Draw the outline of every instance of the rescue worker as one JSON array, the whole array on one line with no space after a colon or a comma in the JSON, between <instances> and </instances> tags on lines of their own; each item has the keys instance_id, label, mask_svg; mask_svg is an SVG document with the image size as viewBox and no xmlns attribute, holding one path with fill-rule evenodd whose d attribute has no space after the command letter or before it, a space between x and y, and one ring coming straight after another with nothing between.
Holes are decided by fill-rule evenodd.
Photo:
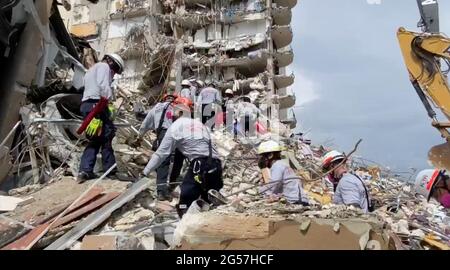
<instances>
[{"instance_id":1,"label":"rescue worker","mask_svg":"<svg viewBox=\"0 0 450 270\"><path fill-rule=\"evenodd\" d=\"M188 79L187 81L186 79L184 80L183 80L181 84L182 88L180 92L179 96L182 97L188 98L192 100L191 84Z\"/></svg>"},{"instance_id":2,"label":"rescue worker","mask_svg":"<svg viewBox=\"0 0 450 270\"><path fill-rule=\"evenodd\" d=\"M264 186L261 188L264 194L268 196L269 201L275 201L283 197L290 203L297 204L308 205L309 201L306 195L303 191L300 179L295 173L293 169L281 159L281 154L282 148L278 142L271 140L260 143L258 150L258 154L260 157L258 163L260 169L270 168L270 179L268 185Z\"/></svg>"},{"instance_id":3,"label":"rescue worker","mask_svg":"<svg viewBox=\"0 0 450 270\"><path fill-rule=\"evenodd\" d=\"M218 105L221 104L222 100L221 94L219 90L215 88L215 87L214 83L210 82L207 87L203 88L200 92L198 99L198 103L201 104L202 122L203 124L207 124L208 120L214 118L217 108ZM215 121L214 120L210 127L212 131L213 130Z\"/></svg>"},{"instance_id":4,"label":"rescue worker","mask_svg":"<svg viewBox=\"0 0 450 270\"><path fill-rule=\"evenodd\" d=\"M428 169L420 172L418 174L415 181L414 188L415 192L424 196L428 201L432 198L439 202L442 206L446 208L450 208L450 178L445 170L432 169Z\"/></svg>"},{"instance_id":5,"label":"rescue worker","mask_svg":"<svg viewBox=\"0 0 450 270\"><path fill-rule=\"evenodd\" d=\"M89 124L86 130L86 134L89 140L88 144L85 149L81 157L79 172L77 179L79 183L98 177L93 173L98 152L102 149L102 168L105 173L116 162L112 145L112 141L115 135L116 129L113 123L113 118L116 110L110 104L106 109L98 114ZM86 118L103 96L111 102L115 97L111 86L114 75L123 73L124 67L124 61L118 54L106 54L101 62L95 64L88 70L84 77L84 89L80 111L83 117ZM114 175L117 171L115 168L110 174L110 176Z\"/></svg>"},{"instance_id":6,"label":"rescue worker","mask_svg":"<svg viewBox=\"0 0 450 270\"><path fill-rule=\"evenodd\" d=\"M169 155L176 148L190 161L189 168L182 181L179 204L177 206L177 211L180 217L184 215L191 204L200 197L205 201L209 203L208 192L211 189L218 191L223 187L222 172L222 167L218 152L214 144L212 143L209 129L197 119L191 119L192 103L187 100L181 104L177 104L174 108L174 121L167 131L165 136L160 146L146 166L143 173L146 175L155 170Z\"/></svg>"},{"instance_id":7,"label":"rescue worker","mask_svg":"<svg viewBox=\"0 0 450 270\"><path fill-rule=\"evenodd\" d=\"M197 104L198 98L201 91L205 86L205 84L204 82L200 80L196 80L195 83L190 83L194 85L192 91L193 95L192 97L192 101L195 103L193 104Z\"/></svg>"},{"instance_id":8,"label":"rescue worker","mask_svg":"<svg viewBox=\"0 0 450 270\"><path fill-rule=\"evenodd\" d=\"M176 98L175 95L166 94L163 98L162 102L157 103L148 113L141 125L136 143L139 144L146 132L150 130L155 132L157 137L153 145L153 150L156 151L161 143L168 129L172 125L173 109L173 104ZM184 157L179 151L175 151L173 167L169 180L169 185L167 185L171 160L171 156L167 157L156 170L157 178L157 199L160 201L171 200L170 194L176 187L176 185L171 185L171 183L175 182L181 171L183 163Z\"/></svg>"},{"instance_id":9,"label":"rescue worker","mask_svg":"<svg viewBox=\"0 0 450 270\"><path fill-rule=\"evenodd\" d=\"M233 97L234 99L234 93L232 89L226 89L224 96L224 98L222 108L223 118L222 120L226 127L226 130L231 133L233 132L235 119L234 114L234 102Z\"/></svg>"},{"instance_id":10,"label":"rescue worker","mask_svg":"<svg viewBox=\"0 0 450 270\"><path fill-rule=\"evenodd\" d=\"M346 163L346 157L340 152L334 150L325 154L322 160L321 168L325 171L331 170L328 175L329 179L333 183L335 190L333 201L334 204L339 204L352 205L361 209L366 213L373 210L371 204L369 192L365 184L356 174L350 173Z\"/></svg>"},{"instance_id":11,"label":"rescue worker","mask_svg":"<svg viewBox=\"0 0 450 270\"><path fill-rule=\"evenodd\" d=\"M258 115L260 111L252 102L251 104L251 99L247 96L243 96L236 106L235 110L235 114L237 118L238 128L236 132L240 132L243 136L253 136L255 131L255 126Z\"/></svg>"},{"instance_id":12,"label":"rescue worker","mask_svg":"<svg viewBox=\"0 0 450 270\"><path fill-rule=\"evenodd\" d=\"M223 105L222 107L224 112L227 110L225 109L234 103L233 97L234 99L234 93L232 89L226 89L225 92L223 101Z\"/></svg>"}]
</instances>

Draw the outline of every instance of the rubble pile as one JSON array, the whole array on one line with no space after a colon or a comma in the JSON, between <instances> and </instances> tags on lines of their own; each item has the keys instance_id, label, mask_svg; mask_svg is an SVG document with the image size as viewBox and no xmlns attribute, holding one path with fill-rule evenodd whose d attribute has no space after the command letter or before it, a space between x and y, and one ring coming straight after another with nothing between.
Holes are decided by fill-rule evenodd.
<instances>
[{"instance_id":1,"label":"rubble pile","mask_svg":"<svg viewBox=\"0 0 450 270\"><path fill-rule=\"evenodd\" d=\"M436 203L414 194L409 183L387 174L385 168L352 162L350 167L367 183L377 207L375 212L365 214L352 206L332 205L333 185L324 177L319 161L328 148L312 145L307 140L293 136L292 128L296 125L295 114L292 118L289 112L296 99L287 89L294 81L294 75L286 75L285 69L294 59L289 45L292 39L290 27L291 9L296 1L274 1L273 7L266 7L264 1L251 0L240 3L221 2L214 5L207 1L200 4L195 1L119 1L92 1L87 5L64 1L65 12L55 1L40 1L30 8L51 22L45 24L49 36L31 21L32 14L23 11L29 21L23 33L24 45L10 52L19 68L5 85L6 93L1 101L8 105L2 107L0 162L0 187L5 191L0 198L0 249L73 249L261 248L300 249L306 248L393 249L449 249L450 222L448 212ZM269 129L257 136L235 137L218 124L212 135L224 167L224 187L205 209L194 209L180 221L175 210L178 198L169 201L156 201L156 181L154 175L144 179L141 174L153 152L151 144L157 137L147 132L141 145L134 144L138 129L148 110L166 93L179 92L182 79L215 82L219 90L232 89L237 97L245 95L263 111L276 105L279 115L263 115ZM126 61L126 70L114 80L117 134L113 142L118 169L130 178L127 182L105 177L77 185L74 179L78 173L80 157L87 139L76 132L82 121L80 107L84 73L107 52L118 52ZM284 200L269 203L261 193L266 189L267 172L258 168L256 148L260 142L271 138L283 142L286 148L282 155L295 171L310 201L310 206L290 205ZM322 236L333 240L331 246L323 246ZM64 16L70 19L67 27L63 24ZM42 52L44 61L36 58ZM101 167L94 168L100 176Z\"/></svg>"},{"instance_id":2,"label":"rubble pile","mask_svg":"<svg viewBox=\"0 0 450 270\"><path fill-rule=\"evenodd\" d=\"M228 200L228 204L219 206L204 213L201 211L192 215L187 221L182 221L177 243L183 248L194 248L191 244L195 241L189 237L207 237L195 231L211 224L189 224L189 220L206 219L208 223L210 218L214 218L213 224L223 222L222 217L226 216L241 215L245 217L259 217L274 221L291 220L327 220L337 222L341 220L373 223L378 228L382 228L386 239L392 239L393 244L389 249L449 249L449 234L450 226L448 212L436 202L427 202L425 198L412 192L412 187L409 183L393 178L386 178L380 177L380 167L374 178L368 171L373 171L373 167L364 168L359 165L353 168L356 173L361 176L369 187L372 197L376 202L377 209L373 213L366 214L353 206L336 205L332 204L333 189L321 175L319 162L323 148L311 146L302 142L292 143L285 154L291 162L299 166L297 172L310 200L310 206L291 205L282 200L269 203L260 193L263 189L261 172L257 166L255 148L239 144L225 158L224 188L220 191ZM218 243L223 243L233 238L219 238ZM182 240L190 239L188 245L181 244ZM239 236L240 241L248 241L249 238ZM197 248L209 248L202 245L198 246L193 245ZM333 224L333 231L340 226Z\"/></svg>"}]
</instances>

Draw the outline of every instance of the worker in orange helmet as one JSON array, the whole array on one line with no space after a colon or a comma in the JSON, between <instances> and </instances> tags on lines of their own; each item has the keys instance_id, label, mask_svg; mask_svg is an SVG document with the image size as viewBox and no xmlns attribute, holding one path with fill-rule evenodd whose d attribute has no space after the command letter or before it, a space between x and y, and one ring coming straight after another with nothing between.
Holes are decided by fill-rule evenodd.
<instances>
[{"instance_id":1,"label":"worker in orange helmet","mask_svg":"<svg viewBox=\"0 0 450 270\"><path fill-rule=\"evenodd\" d=\"M143 173L146 175L158 168L163 161L171 154L174 149L178 149L190 162L189 167L180 186L181 190L179 203L176 210L181 218L192 203L196 200L200 198L209 203L208 192L210 189L218 191L223 187L222 172L222 166L216 146L212 141L210 130L200 121L192 118L192 101L187 98L178 98L175 103L173 123L168 130L159 148L152 156L145 168Z\"/></svg>"},{"instance_id":2,"label":"worker in orange helmet","mask_svg":"<svg viewBox=\"0 0 450 270\"><path fill-rule=\"evenodd\" d=\"M162 98L162 102L157 103L149 112L142 123L140 128L138 137L134 145L139 146L143 137L147 131L152 130L156 133L157 138L153 143L152 150L156 151L164 138L167 130L172 125L173 109L176 103L176 101L179 97L175 94L171 94L165 93ZM175 151L172 169L169 177L171 156L164 160L156 170L157 178L157 200L162 201L171 200L171 193L176 187L175 183L179 175L180 175L184 159L183 155L179 151ZM169 178L169 184L167 184L168 176Z\"/></svg>"}]
</instances>

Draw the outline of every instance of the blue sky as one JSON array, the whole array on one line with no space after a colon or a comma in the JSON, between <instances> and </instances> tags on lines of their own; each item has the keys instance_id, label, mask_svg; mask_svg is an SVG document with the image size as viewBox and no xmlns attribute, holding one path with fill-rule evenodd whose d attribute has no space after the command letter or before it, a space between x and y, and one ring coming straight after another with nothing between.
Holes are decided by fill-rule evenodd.
<instances>
[{"instance_id":1,"label":"blue sky","mask_svg":"<svg viewBox=\"0 0 450 270\"><path fill-rule=\"evenodd\" d=\"M301 0L293 10L292 27L295 35L292 44L295 56L294 64L290 67L297 77L293 89L297 98L295 113L301 130L311 130L308 134L315 144L325 143L339 150L348 152L359 138L364 139L357 154L366 158L398 170L404 170L410 167L420 169L429 167L426 156L430 147L444 142L437 131L433 128L424 108L411 85L405 68L396 36L397 29L402 25L410 30L420 31L416 26L420 17L416 0L380 0L381 4L369 4L367 0ZM450 35L450 1L440 0L440 15L441 31Z\"/></svg>"}]
</instances>

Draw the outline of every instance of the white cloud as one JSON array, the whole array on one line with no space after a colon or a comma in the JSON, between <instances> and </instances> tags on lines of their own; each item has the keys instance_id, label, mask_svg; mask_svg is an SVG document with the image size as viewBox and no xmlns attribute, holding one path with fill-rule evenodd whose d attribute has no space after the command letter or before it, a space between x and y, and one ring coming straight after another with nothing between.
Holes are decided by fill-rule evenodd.
<instances>
[{"instance_id":1,"label":"white cloud","mask_svg":"<svg viewBox=\"0 0 450 270\"><path fill-rule=\"evenodd\" d=\"M295 67L296 66L289 66L288 69L288 73L294 72L295 78L294 83L291 90L295 93L296 98L296 102L295 107L301 107L318 99L319 97L317 84L306 76L304 71Z\"/></svg>"}]
</instances>

